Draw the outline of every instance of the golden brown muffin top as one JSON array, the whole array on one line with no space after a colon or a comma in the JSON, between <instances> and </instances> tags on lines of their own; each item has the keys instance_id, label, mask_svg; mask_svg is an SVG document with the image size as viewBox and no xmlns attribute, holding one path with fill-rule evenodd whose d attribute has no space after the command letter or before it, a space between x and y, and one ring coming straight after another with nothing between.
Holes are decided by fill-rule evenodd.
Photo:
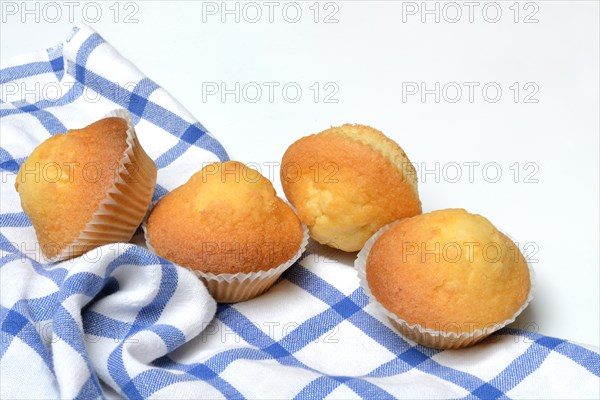
<instances>
[{"instance_id":1,"label":"golden brown muffin top","mask_svg":"<svg viewBox=\"0 0 600 400\"><path fill-rule=\"evenodd\" d=\"M192 176L188 182L169 193L154 208L147 221L147 231L152 246L159 255L186 267L216 274L261 271L275 267L290 259L299 249L302 238L302 225L290 206L277 197L272 184L257 171L234 161L210 164Z\"/></svg>"},{"instance_id":2,"label":"golden brown muffin top","mask_svg":"<svg viewBox=\"0 0 600 400\"><path fill-rule=\"evenodd\" d=\"M418 324L425 328L459 333L490 327L494 324L503 322L512 317L525 302L530 290L530 277L526 261L516 245L482 216L469 213L461 209L447 209L429 213L402 220L385 232L377 239L368 255L366 273L369 287L376 298L385 308L410 324Z\"/></svg>"},{"instance_id":3,"label":"golden brown muffin top","mask_svg":"<svg viewBox=\"0 0 600 400\"><path fill-rule=\"evenodd\" d=\"M65 245L72 242L92 217L114 181L121 160L127 147L126 139L127 123L123 118L112 117L99 120L84 128L70 130L65 133L52 136L39 145L22 164L17 175L15 186L20 195L22 207L31 220L44 254L48 257L55 257Z\"/></svg>"},{"instance_id":4,"label":"golden brown muffin top","mask_svg":"<svg viewBox=\"0 0 600 400\"><path fill-rule=\"evenodd\" d=\"M363 125L344 124L300 139L288 148L282 159L281 174L282 185L287 197L296 208L300 217L310 228L312 237L321 243L347 251L359 251L368 238L381 227L397 219L421 213L421 204L417 190L417 178L414 167L400 146L376 129Z\"/></svg>"},{"instance_id":5,"label":"golden brown muffin top","mask_svg":"<svg viewBox=\"0 0 600 400\"><path fill-rule=\"evenodd\" d=\"M417 186L418 182L415 167L410 161L403 149L397 143L386 136L380 131L372 127L360 124L345 124L339 127L333 127L322 132L321 134L335 136L353 140L365 144L385 157L396 169L402 173L404 178L412 187L416 194L418 189Z\"/></svg>"}]
</instances>

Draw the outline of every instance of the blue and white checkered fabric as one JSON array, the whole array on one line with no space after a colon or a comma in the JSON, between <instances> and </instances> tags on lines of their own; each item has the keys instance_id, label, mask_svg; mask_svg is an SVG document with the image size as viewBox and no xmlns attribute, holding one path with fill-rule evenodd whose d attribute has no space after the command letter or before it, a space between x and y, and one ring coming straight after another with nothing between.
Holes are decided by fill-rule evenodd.
<instances>
[{"instance_id":1,"label":"blue and white checkered fabric","mask_svg":"<svg viewBox=\"0 0 600 400\"><path fill-rule=\"evenodd\" d=\"M133 117L140 140L159 168L155 200L183 182L204 162L228 158L223 148L199 123L162 89L146 77L89 28L81 25L65 43L46 51L2 61L0 79L2 93L0 166L2 174L0 211L1 345L1 398L96 398L100 397L227 398L463 398L600 398L600 357L598 349L517 329L504 329L473 348L450 351L431 350L402 339L366 300L353 269L328 254L306 253L267 294L245 303L218 306L214 320L216 305L192 273L156 257L143 247L132 244L116 244L103 247L76 259L52 265L43 263L30 221L23 212L14 186L14 174L33 148L50 135L86 125L114 108L127 108Z\"/></svg>"}]
</instances>

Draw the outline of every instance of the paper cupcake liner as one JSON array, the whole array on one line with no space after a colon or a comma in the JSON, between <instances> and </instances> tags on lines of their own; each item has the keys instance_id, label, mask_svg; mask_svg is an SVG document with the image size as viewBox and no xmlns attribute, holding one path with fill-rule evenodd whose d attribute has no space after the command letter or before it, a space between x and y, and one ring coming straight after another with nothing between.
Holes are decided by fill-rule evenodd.
<instances>
[{"instance_id":1,"label":"paper cupcake liner","mask_svg":"<svg viewBox=\"0 0 600 400\"><path fill-rule=\"evenodd\" d=\"M183 266L183 267L191 270L206 286L209 292L216 301L222 303L234 303L249 300L258 296L265 292L274 284L284 271L291 267L300 257L304 252L308 243L309 235L307 226L302 223L303 235L298 251L290 259L278 266L270 269L247 273L225 274L218 274L208 273L196 270ZM158 254L152 246L150 240L147 230L146 221L144 221L142 227L147 247L156 254Z\"/></svg>"},{"instance_id":2,"label":"paper cupcake liner","mask_svg":"<svg viewBox=\"0 0 600 400\"><path fill-rule=\"evenodd\" d=\"M535 273L530 263L526 260L529 272L530 280L530 290L524 304L514 313L512 317L502 322L487 326L483 329L478 329L467 332L458 333L427 329L418 324L412 324L402 319L384 307L375 297L370 290L366 277L366 266L369 253L377 239L386 231L398 223L400 221L395 221L383 227L372 236L365 244L363 248L358 254L354 265L358 275L362 289L376 309L387 317L393 326L406 338L428 347L443 349L456 349L471 346L484 339L492 333L506 326L514 321L519 314L526 308L533 298L535 286ZM509 238L514 241L510 236Z\"/></svg>"},{"instance_id":3,"label":"paper cupcake liner","mask_svg":"<svg viewBox=\"0 0 600 400\"><path fill-rule=\"evenodd\" d=\"M120 159L114 182L101 202L90 220L76 238L70 243L57 255L47 260L54 262L78 256L96 247L111 243L129 241L146 215L156 183L157 169L153 161L144 150L138 140L129 112L124 109L118 109L108 113L105 117L117 117L125 119L128 126L126 139L127 147L122 158Z\"/></svg>"}]
</instances>

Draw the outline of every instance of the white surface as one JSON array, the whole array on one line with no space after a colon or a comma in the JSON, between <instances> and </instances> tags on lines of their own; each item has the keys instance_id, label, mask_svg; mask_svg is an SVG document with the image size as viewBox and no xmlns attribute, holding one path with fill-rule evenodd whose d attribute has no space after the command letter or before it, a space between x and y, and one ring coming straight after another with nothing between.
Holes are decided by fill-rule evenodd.
<instances>
[{"instance_id":1,"label":"white surface","mask_svg":"<svg viewBox=\"0 0 600 400\"><path fill-rule=\"evenodd\" d=\"M469 10L461 1L462 20L450 24L456 10L446 7L437 24L431 14L421 23L421 14L403 16L402 11L421 6L421 2L336 2L338 23L314 23L313 2L298 3L303 15L297 23L286 22L281 13L286 2L279 2L269 23L268 7L258 1L263 16L256 24L246 21L256 14L240 2L240 22L236 24L234 15L210 15L201 11L221 6L221 2L137 2L136 23L123 23L126 14L136 9L121 4L117 23L111 2L98 4L102 12L98 22L89 24L155 81L171 92L221 140L232 158L261 165L263 173L280 185L267 166L279 161L287 146L300 137L347 121L372 125L398 141L418 167L432 169L440 162L441 177L420 174L420 191L425 211L449 207L462 207L481 214L523 242L531 242L538 246L536 299L518 320L520 326L546 334L599 346L599 94L599 8L597 2L536 2L538 23L522 23L522 19L536 9L521 2L519 22L515 24L512 2L501 2L502 16L497 23L486 22L482 14L486 1L474 8L473 23L469 23ZM51 46L65 39L72 26L67 6L58 1L62 16L53 24L54 12L39 5L39 23L35 14L23 14L20 2L4 2L1 29L1 57L7 57ZM463 98L455 104L429 95L423 104L416 95L403 102L403 82L426 82L429 87L454 81L463 87ZM203 96L203 89L224 82L228 88L254 82L263 87L263 97L253 104L242 96L238 103L231 94L222 102L218 95ZM532 81L539 86L538 103L515 102L509 86L518 81L522 96L532 90L523 86ZM337 85L336 103L315 102L310 86L317 81L323 97L327 81ZM280 88L290 81L301 86L303 95L296 104L284 100ZM504 93L495 104L482 98L481 86L495 81ZM495 184L493 164L484 178L482 168L485 163L498 163L503 177ZM74 21L95 18L90 7L87 19L80 4L73 12ZM272 103L263 82L279 82ZM472 103L463 82L479 82ZM453 162L460 164L463 176L457 183L451 183L455 171ZM481 162L474 170L473 182L469 182L467 162ZM537 164L536 183L525 183L526 176ZM320 3L320 20L335 8ZM513 163L519 162L520 175L515 184ZM7 3L19 8L14 16L6 12ZM190 57L186 63L171 62L184 54ZM494 18L494 9L487 5L488 19ZM288 19L294 16L293 9L288 6Z\"/></svg>"}]
</instances>

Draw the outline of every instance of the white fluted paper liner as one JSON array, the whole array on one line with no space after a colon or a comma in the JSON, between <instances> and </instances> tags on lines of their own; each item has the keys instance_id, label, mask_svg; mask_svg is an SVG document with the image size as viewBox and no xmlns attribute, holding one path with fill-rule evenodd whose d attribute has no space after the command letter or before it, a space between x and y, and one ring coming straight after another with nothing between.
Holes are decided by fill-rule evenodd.
<instances>
[{"instance_id":1,"label":"white fluted paper liner","mask_svg":"<svg viewBox=\"0 0 600 400\"><path fill-rule=\"evenodd\" d=\"M153 161L144 150L138 140L129 112L124 109L117 109L109 113L105 117L118 117L124 119L128 126L126 139L127 147L119 162L119 166L115 174L115 179L106 196L100 203L91 219L77 237L70 243L66 245L58 255L47 259L51 262L56 262L77 256L99 246L112 243L129 241L144 218L150 204L155 187L157 175L157 168Z\"/></svg>"},{"instance_id":2,"label":"white fluted paper liner","mask_svg":"<svg viewBox=\"0 0 600 400\"><path fill-rule=\"evenodd\" d=\"M528 265L530 280L530 290L527 298L523 305L514 313L512 317L502 322L487 327L483 330L479 329L468 332L456 333L427 329L418 324L412 324L402 319L387 309L380 303L377 300L370 290L366 276L366 268L368 256L374 244L383 233L398 223L400 221L395 221L383 227L378 231L367 241L362 249L358 254L354 265L360 281L360 285L365 293L378 311L385 315L396 329L406 338L428 347L447 349L454 349L466 347L475 344L488 336L492 333L504 327L513 322L516 318L528 305L533 298L535 283L535 273L530 263L526 260ZM522 249L519 249L523 254Z\"/></svg>"},{"instance_id":3,"label":"white fluted paper liner","mask_svg":"<svg viewBox=\"0 0 600 400\"><path fill-rule=\"evenodd\" d=\"M197 275L199 279L203 281L210 293L217 302L226 303L232 303L244 301L254 298L262 294L270 288L282 274L286 270L292 266L300 257L304 252L308 243L309 235L307 226L302 223L303 236L298 250L290 259L278 266L270 269L247 273L225 274L216 274L203 272L188 268ZM158 254L152 246L147 231L146 220L142 225L147 248L156 254Z\"/></svg>"}]
</instances>

